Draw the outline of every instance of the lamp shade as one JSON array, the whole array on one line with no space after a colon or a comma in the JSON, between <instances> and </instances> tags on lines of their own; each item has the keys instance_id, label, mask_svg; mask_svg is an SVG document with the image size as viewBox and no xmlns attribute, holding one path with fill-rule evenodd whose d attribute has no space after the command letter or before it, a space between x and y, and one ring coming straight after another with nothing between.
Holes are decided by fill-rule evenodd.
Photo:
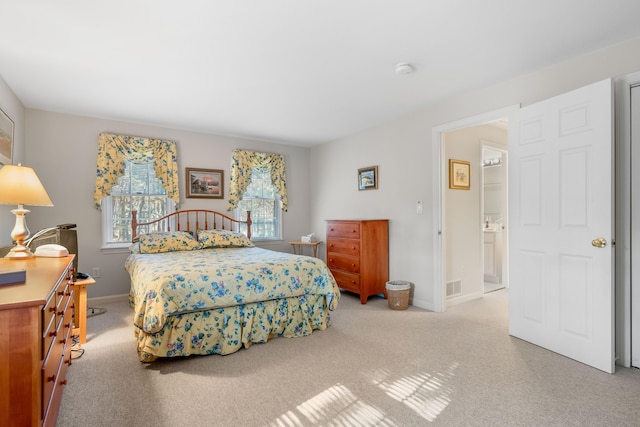
<instances>
[{"instance_id":1,"label":"lamp shade","mask_svg":"<svg viewBox=\"0 0 640 427\"><path fill-rule=\"evenodd\" d=\"M36 174L33 168L19 165L4 165L0 170L0 204L30 205L39 206L53 206L52 202Z\"/></svg>"}]
</instances>

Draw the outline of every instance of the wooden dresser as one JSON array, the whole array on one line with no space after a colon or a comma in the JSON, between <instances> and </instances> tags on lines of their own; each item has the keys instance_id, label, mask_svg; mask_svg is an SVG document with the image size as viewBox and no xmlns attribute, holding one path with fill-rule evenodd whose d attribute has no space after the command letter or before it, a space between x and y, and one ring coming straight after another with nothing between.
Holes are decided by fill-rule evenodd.
<instances>
[{"instance_id":1,"label":"wooden dresser","mask_svg":"<svg viewBox=\"0 0 640 427\"><path fill-rule=\"evenodd\" d=\"M26 283L0 285L0 426L55 426L64 387L67 367L71 364L73 296L71 284L73 255L61 258L38 258L16 261L0 258L0 270L26 269Z\"/></svg>"},{"instance_id":2,"label":"wooden dresser","mask_svg":"<svg viewBox=\"0 0 640 427\"><path fill-rule=\"evenodd\" d=\"M340 288L360 295L361 303L366 304L368 296L382 294L386 297L386 283L389 279L388 244L388 220L328 220L326 234L327 264Z\"/></svg>"}]
</instances>

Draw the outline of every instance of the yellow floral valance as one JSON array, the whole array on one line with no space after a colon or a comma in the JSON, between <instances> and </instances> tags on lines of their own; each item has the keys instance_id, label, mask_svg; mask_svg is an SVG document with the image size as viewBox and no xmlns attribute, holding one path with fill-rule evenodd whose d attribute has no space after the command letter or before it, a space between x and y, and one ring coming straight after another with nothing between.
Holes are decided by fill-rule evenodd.
<instances>
[{"instance_id":1,"label":"yellow floral valance","mask_svg":"<svg viewBox=\"0 0 640 427\"><path fill-rule=\"evenodd\" d=\"M124 176L126 160L136 163L148 163L153 162L154 170L157 178L161 180L163 188L167 190L167 196L178 205L180 200L178 180L177 147L174 141L105 133L100 133L98 140L97 173L94 200L95 207L100 209L102 199L110 195L112 186L117 185L119 177Z\"/></svg>"},{"instance_id":2,"label":"yellow floral valance","mask_svg":"<svg viewBox=\"0 0 640 427\"><path fill-rule=\"evenodd\" d=\"M228 210L233 210L237 208L251 180L252 170L255 169L269 168L270 172L271 180L281 198L282 210L287 212L288 197L286 183L285 160L283 155L250 151L246 150L236 149L232 153L228 202Z\"/></svg>"}]
</instances>

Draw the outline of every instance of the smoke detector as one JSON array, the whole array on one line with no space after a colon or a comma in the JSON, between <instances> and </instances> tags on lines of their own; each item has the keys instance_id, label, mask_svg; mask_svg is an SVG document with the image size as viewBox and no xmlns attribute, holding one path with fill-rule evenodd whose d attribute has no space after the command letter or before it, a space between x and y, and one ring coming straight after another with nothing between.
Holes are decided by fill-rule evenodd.
<instances>
[{"instance_id":1,"label":"smoke detector","mask_svg":"<svg viewBox=\"0 0 640 427\"><path fill-rule=\"evenodd\" d=\"M412 73L415 69L414 66L408 63L400 63L396 65L395 70L396 74L408 74Z\"/></svg>"}]
</instances>

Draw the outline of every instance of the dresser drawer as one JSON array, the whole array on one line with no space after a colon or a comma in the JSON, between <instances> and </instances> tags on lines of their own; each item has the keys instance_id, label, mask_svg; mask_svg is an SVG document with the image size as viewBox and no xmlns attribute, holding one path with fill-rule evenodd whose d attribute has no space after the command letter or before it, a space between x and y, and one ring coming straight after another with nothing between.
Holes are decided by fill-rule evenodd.
<instances>
[{"instance_id":1,"label":"dresser drawer","mask_svg":"<svg viewBox=\"0 0 640 427\"><path fill-rule=\"evenodd\" d=\"M360 243L358 240L346 239L328 239L327 244L327 253L336 253L349 255L354 256L360 256Z\"/></svg>"},{"instance_id":2,"label":"dresser drawer","mask_svg":"<svg viewBox=\"0 0 640 427\"><path fill-rule=\"evenodd\" d=\"M360 259L356 257L341 255L333 253L329 253L327 259L327 265L331 270L336 269L345 271L353 273L359 273L360 269Z\"/></svg>"},{"instance_id":3,"label":"dresser drawer","mask_svg":"<svg viewBox=\"0 0 640 427\"><path fill-rule=\"evenodd\" d=\"M63 353L65 348L63 341L66 340L62 335L54 339L53 344L43 363L42 372L42 414L46 413L55 388L60 378L59 376ZM60 321L60 326L63 324Z\"/></svg>"},{"instance_id":4,"label":"dresser drawer","mask_svg":"<svg viewBox=\"0 0 640 427\"><path fill-rule=\"evenodd\" d=\"M360 239L360 224L356 222L342 222L338 223L329 223L327 227L327 238L332 237L351 238L356 239Z\"/></svg>"},{"instance_id":5,"label":"dresser drawer","mask_svg":"<svg viewBox=\"0 0 640 427\"><path fill-rule=\"evenodd\" d=\"M50 352L43 364L43 378L42 382L43 386L42 412L44 421L42 426L55 426L55 422L58 412L64 388L67 383L66 376L66 371L71 362L72 336L71 332L72 320L72 302L68 297L64 307L64 314L60 319L57 330L58 334L54 342Z\"/></svg>"},{"instance_id":6,"label":"dresser drawer","mask_svg":"<svg viewBox=\"0 0 640 427\"><path fill-rule=\"evenodd\" d=\"M42 329L43 337L42 335L43 340L42 353L39 357L43 358L48 350L51 342L52 336L50 333L55 331L55 314L57 310L57 302L55 297L55 293L52 293L42 309Z\"/></svg>"},{"instance_id":7,"label":"dresser drawer","mask_svg":"<svg viewBox=\"0 0 640 427\"><path fill-rule=\"evenodd\" d=\"M359 293L360 291L360 276L356 274L353 274L335 270L337 271L331 270L333 275L339 288L349 291Z\"/></svg>"},{"instance_id":8,"label":"dresser drawer","mask_svg":"<svg viewBox=\"0 0 640 427\"><path fill-rule=\"evenodd\" d=\"M48 417L52 406L57 411L61 397L62 386L66 384L66 371L67 367L71 362L71 357L70 353L72 345L71 327L72 317L72 303L70 297L64 293L62 300L64 305L60 309L60 315L55 317L56 333L52 345L43 362L42 373L42 413L44 416L46 426ZM55 420L55 416L49 419Z\"/></svg>"}]
</instances>

